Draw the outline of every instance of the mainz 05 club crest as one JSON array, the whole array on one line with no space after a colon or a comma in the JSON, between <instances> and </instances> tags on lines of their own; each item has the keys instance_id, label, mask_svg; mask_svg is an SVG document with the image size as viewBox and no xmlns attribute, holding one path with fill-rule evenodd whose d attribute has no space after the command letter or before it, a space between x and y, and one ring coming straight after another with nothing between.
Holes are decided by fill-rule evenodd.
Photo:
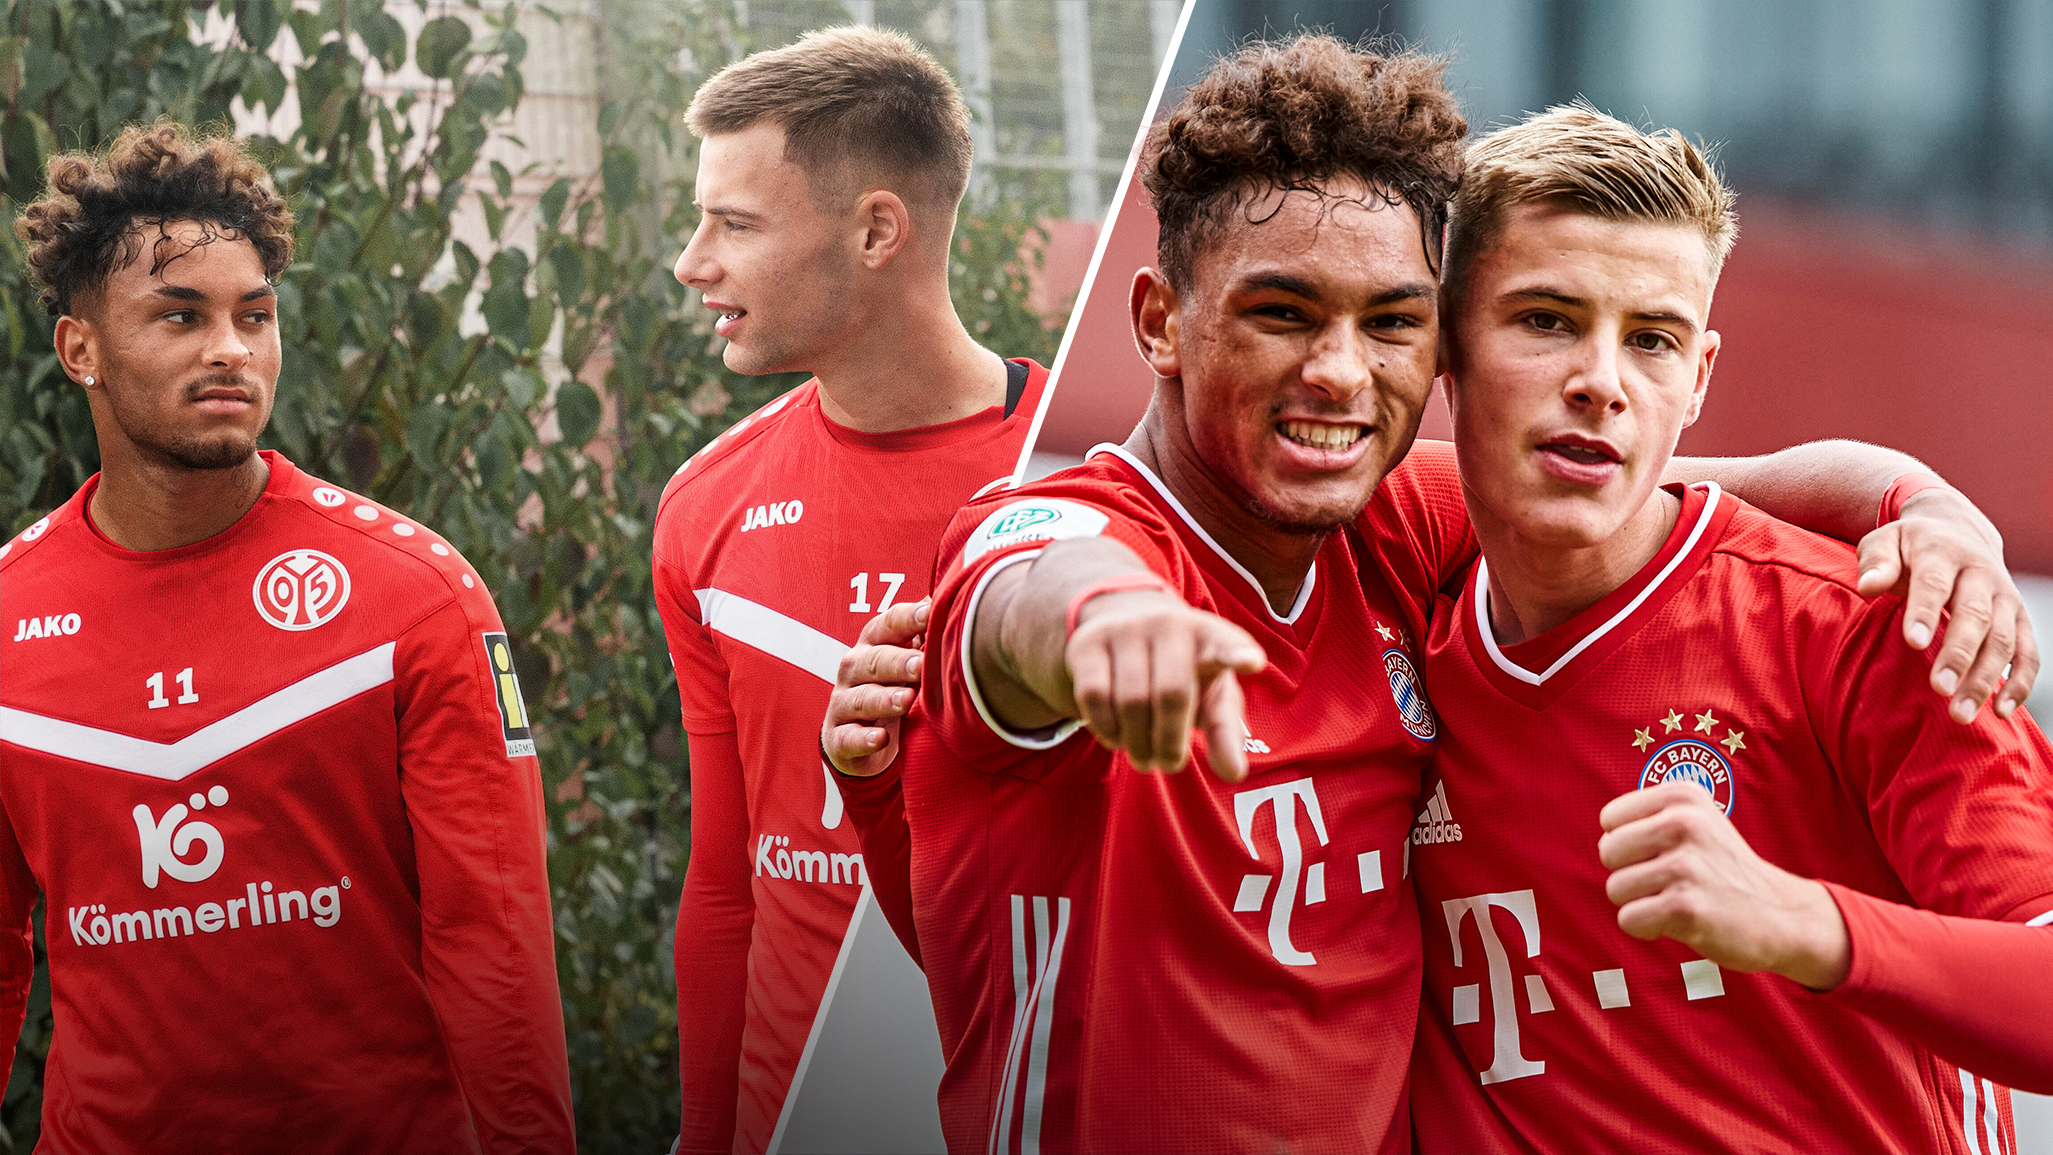
<instances>
[{"instance_id":1,"label":"mainz 05 club crest","mask_svg":"<svg viewBox=\"0 0 2053 1155\"><path fill-rule=\"evenodd\" d=\"M288 631L311 630L333 619L346 603L350 592L349 573L337 559L318 550L300 549L281 554L260 569L252 590L257 611L273 626Z\"/></svg>"},{"instance_id":2,"label":"mainz 05 club crest","mask_svg":"<svg viewBox=\"0 0 2053 1155\"><path fill-rule=\"evenodd\" d=\"M1706 790L1725 813L1731 814L1735 798L1733 768L1729 758L1746 748L1743 732L1717 719L1708 706L1701 714L1685 715L1672 709L1648 728L1636 730L1631 744L1643 753L1654 748L1639 776L1638 787L1643 789L1669 781L1691 781ZM1655 727L1662 728L1664 735L1681 735L1671 739L1654 737ZM1722 727L1724 738L1715 736Z\"/></svg>"}]
</instances>

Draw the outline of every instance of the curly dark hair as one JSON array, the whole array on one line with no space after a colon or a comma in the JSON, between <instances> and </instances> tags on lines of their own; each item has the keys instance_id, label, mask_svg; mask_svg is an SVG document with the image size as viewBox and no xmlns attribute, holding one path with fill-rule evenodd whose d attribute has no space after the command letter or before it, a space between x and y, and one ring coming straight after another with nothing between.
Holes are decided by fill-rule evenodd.
<instances>
[{"instance_id":1,"label":"curly dark hair","mask_svg":"<svg viewBox=\"0 0 2053 1155\"><path fill-rule=\"evenodd\" d=\"M27 206L15 223L16 234L30 247L28 260L43 291L41 300L52 315L70 314L81 300L95 297L113 273L140 258L149 227L159 231L151 250L153 276L181 252L162 231L168 221L194 221L202 227L202 245L220 239L249 241L258 251L267 278L275 280L289 263L294 247L294 217L271 185L268 174L239 141L223 136L196 136L182 125L166 121L154 125L125 127L104 155L76 152L53 154L46 167L46 196Z\"/></svg>"},{"instance_id":2,"label":"curly dark hair","mask_svg":"<svg viewBox=\"0 0 2053 1155\"><path fill-rule=\"evenodd\" d=\"M1374 46L1349 44L1325 33L1307 32L1276 41L1253 41L1215 62L1170 115L1152 126L1145 145L1142 178L1161 224L1157 258L1172 285L1187 292L1197 254L1233 212L1246 212L1275 190L1323 191L1337 177L1357 177L1391 204L1408 203L1421 219L1428 260L1436 265L1447 205L1460 185L1467 124L1443 82L1446 59L1408 50L1379 53Z\"/></svg>"}]
</instances>

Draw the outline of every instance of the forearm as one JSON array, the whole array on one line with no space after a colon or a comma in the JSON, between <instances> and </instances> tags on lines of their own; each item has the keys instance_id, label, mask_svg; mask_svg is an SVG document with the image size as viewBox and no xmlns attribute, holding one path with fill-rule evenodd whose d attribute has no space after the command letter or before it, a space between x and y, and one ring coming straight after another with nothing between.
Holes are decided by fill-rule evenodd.
<instances>
[{"instance_id":1,"label":"forearm","mask_svg":"<svg viewBox=\"0 0 2053 1155\"><path fill-rule=\"evenodd\" d=\"M1711 481L1774 517L1851 544L1874 529L1882 498L1894 480L1904 474L1930 471L1918 459L1898 451L1850 440L1826 440L1801 444L1771 454L1749 457L1711 458L1673 457L1662 479L1665 483Z\"/></svg>"},{"instance_id":2,"label":"forearm","mask_svg":"<svg viewBox=\"0 0 2053 1155\"><path fill-rule=\"evenodd\" d=\"M2017 1089L2043 1094L2053 1091L2053 988L2044 979L2053 969L2053 928L1946 916L1884 901L1826 883L1845 920L1852 943L1852 967L1845 984L1824 996L1892 1027L1951 1063Z\"/></svg>"},{"instance_id":3,"label":"forearm","mask_svg":"<svg viewBox=\"0 0 2053 1155\"><path fill-rule=\"evenodd\" d=\"M1066 660L1068 606L1073 597L1093 583L1121 575L1151 573L1134 551L1112 538L1100 537L1054 542L1027 563L1016 564L994 576L977 606L971 641L972 663L988 705L1001 722L1018 730L1036 729L1081 716Z\"/></svg>"}]
</instances>

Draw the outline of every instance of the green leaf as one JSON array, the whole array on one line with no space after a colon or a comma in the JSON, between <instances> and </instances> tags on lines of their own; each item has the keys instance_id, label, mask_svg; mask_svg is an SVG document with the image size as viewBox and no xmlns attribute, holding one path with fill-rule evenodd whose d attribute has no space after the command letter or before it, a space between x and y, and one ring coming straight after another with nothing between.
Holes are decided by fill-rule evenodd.
<instances>
[{"instance_id":1,"label":"green leaf","mask_svg":"<svg viewBox=\"0 0 2053 1155\"><path fill-rule=\"evenodd\" d=\"M422 464L437 464L441 459L437 451L441 437L449 428L451 411L446 405L430 400L416 406L407 421L405 441L408 452Z\"/></svg>"},{"instance_id":2,"label":"green leaf","mask_svg":"<svg viewBox=\"0 0 2053 1155\"><path fill-rule=\"evenodd\" d=\"M259 53L267 52L278 35L286 14L287 3L282 0L236 0L234 16L238 31L246 44Z\"/></svg>"},{"instance_id":3,"label":"green leaf","mask_svg":"<svg viewBox=\"0 0 2053 1155\"><path fill-rule=\"evenodd\" d=\"M455 61L470 43L472 36L469 24L457 16L444 16L426 22L417 39L415 53L417 63L424 74L434 79L446 79L451 76Z\"/></svg>"},{"instance_id":4,"label":"green leaf","mask_svg":"<svg viewBox=\"0 0 2053 1155\"><path fill-rule=\"evenodd\" d=\"M603 195L609 210L614 213L623 212L634 203L639 193L639 158L633 151L621 146L612 146L607 149L602 160Z\"/></svg>"},{"instance_id":5,"label":"green leaf","mask_svg":"<svg viewBox=\"0 0 2053 1155\"><path fill-rule=\"evenodd\" d=\"M565 443L575 448L583 448L596 432L602 415L602 405L598 394L589 386L580 381L572 380L559 387L556 397L556 413L559 430Z\"/></svg>"},{"instance_id":6,"label":"green leaf","mask_svg":"<svg viewBox=\"0 0 2053 1155\"><path fill-rule=\"evenodd\" d=\"M515 368L502 374L501 383L512 406L524 412L533 402L537 394L540 381L536 373L529 368Z\"/></svg>"},{"instance_id":7,"label":"green leaf","mask_svg":"<svg viewBox=\"0 0 2053 1155\"><path fill-rule=\"evenodd\" d=\"M488 234L492 240L497 241L501 239L504 222L508 213L508 206L502 201L480 195L478 202L486 217Z\"/></svg>"},{"instance_id":8,"label":"green leaf","mask_svg":"<svg viewBox=\"0 0 2053 1155\"><path fill-rule=\"evenodd\" d=\"M502 198L512 197L512 175L502 162L494 160L489 164L496 190Z\"/></svg>"},{"instance_id":9,"label":"green leaf","mask_svg":"<svg viewBox=\"0 0 2053 1155\"><path fill-rule=\"evenodd\" d=\"M557 283L556 290L558 297L567 309L584 296L586 285L586 268L583 254L573 245L558 245L550 250L548 260L554 271Z\"/></svg>"},{"instance_id":10,"label":"green leaf","mask_svg":"<svg viewBox=\"0 0 2053 1155\"><path fill-rule=\"evenodd\" d=\"M541 196L538 207L544 225L551 231L556 229L569 193L571 182L568 178L558 178Z\"/></svg>"},{"instance_id":11,"label":"green leaf","mask_svg":"<svg viewBox=\"0 0 2053 1155\"><path fill-rule=\"evenodd\" d=\"M404 27L395 19L380 8L372 8L359 15L354 24L354 29L373 59L388 73L396 70L404 63L406 56L406 36Z\"/></svg>"},{"instance_id":12,"label":"green leaf","mask_svg":"<svg viewBox=\"0 0 2053 1155\"><path fill-rule=\"evenodd\" d=\"M526 255L517 248L505 248L495 255L490 265L492 284L482 299L480 308L494 337L511 342L516 348L525 347L528 341L529 300L523 285L527 270Z\"/></svg>"}]
</instances>

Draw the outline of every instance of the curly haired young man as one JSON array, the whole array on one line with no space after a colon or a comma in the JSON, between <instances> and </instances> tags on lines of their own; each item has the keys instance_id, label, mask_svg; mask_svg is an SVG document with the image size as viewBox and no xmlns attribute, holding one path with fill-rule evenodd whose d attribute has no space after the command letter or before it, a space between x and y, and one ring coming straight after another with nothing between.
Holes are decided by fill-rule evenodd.
<instances>
[{"instance_id":1,"label":"curly haired young man","mask_svg":"<svg viewBox=\"0 0 2053 1155\"><path fill-rule=\"evenodd\" d=\"M46 1071L40 1149L61 1152L569 1152L575 1148L545 863L539 773L500 618L476 573L432 530L257 449L281 371L273 279L289 264L294 220L257 163L230 140L196 140L171 124L125 130L102 158L68 153L51 159L48 191L16 223L52 314L59 360L89 398L103 468L61 507L0 547L0 902L0 1032L13 1046L34 966L29 913L45 903L55 1031Z\"/></svg>"}]
</instances>

